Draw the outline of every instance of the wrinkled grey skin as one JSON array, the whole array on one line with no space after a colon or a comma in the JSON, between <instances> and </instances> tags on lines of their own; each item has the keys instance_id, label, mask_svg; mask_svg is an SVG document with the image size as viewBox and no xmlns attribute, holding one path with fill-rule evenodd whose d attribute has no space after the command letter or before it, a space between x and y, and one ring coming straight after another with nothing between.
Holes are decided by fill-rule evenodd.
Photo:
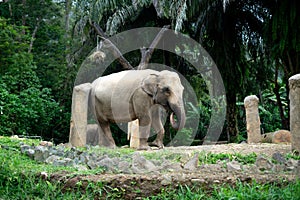
<instances>
[{"instance_id":1,"label":"wrinkled grey skin","mask_svg":"<svg viewBox=\"0 0 300 200\"><path fill-rule=\"evenodd\" d=\"M96 118L100 125L109 142L109 146L113 148L116 146L110 130L110 123L114 123L129 122L139 118L140 141L140 145L139 149L143 150L150 148L147 142L150 132L151 125L157 133L157 137L152 144L158 146L159 148L163 148L164 129L161 120L159 112L159 105L172 113L170 116L170 121L173 128L178 130L184 127L185 121L185 113L182 96L184 87L181 84L179 76L174 72L165 70L160 72L148 69L146 70L132 70L124 71L101 77L95 80L92 84L91 96L94 108ZM177 120L173 119L175 113Z\"/></svg>"}]
</instances>

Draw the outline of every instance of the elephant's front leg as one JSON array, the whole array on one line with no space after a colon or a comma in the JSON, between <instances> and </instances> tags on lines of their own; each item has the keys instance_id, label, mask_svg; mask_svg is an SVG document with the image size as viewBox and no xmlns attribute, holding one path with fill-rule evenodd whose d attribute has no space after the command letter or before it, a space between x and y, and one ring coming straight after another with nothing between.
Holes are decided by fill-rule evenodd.
<instances>
[{"instance_id":1,"label":"elephant's front leg","mask_svg":"<svg viewBox=\"0 0 300 200\"><path fill-rule=\"evenodd\" d=\"M139 120L140 123L139 128L139 139L140 141L138 150L151 150L151 147L148 145L148 141L147 143L150 134L151 120L149 116L147 116L140 119Z\"/></svg>"},{"instance_id":2,"label":"elephant's front leg","mask_svg":"<svg viewBox=\"0 0 300 200\"><path fill-rule=\"evenodd\" d=\"M157 134L156 139L152 142L148 144L151 146L155 146L159 148L160 149L164 148L163 141L165 131L163 126L162 121L161 111L159 106L155 106L151 109L152 117L152 123L151 125L154 129Z\"/></svg>"}]
</instances>

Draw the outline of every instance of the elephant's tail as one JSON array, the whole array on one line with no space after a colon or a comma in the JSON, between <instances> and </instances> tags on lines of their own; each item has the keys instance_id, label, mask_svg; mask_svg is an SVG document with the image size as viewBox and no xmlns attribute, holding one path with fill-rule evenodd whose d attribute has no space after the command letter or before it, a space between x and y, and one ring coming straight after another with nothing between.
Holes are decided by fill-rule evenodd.
<instances>
[{"instance_id":1,"label":"elephant's tail","mask_svg":"<svg viewBox=\"0 0 300 200\"><path fill-rule=\"evenodd\" d=\"M89 108L90 112L92 115L92 120L99 125L99 123L97 117L95 103L95 90L93 86L89 94Z\"/></svg>"}]
</instances>

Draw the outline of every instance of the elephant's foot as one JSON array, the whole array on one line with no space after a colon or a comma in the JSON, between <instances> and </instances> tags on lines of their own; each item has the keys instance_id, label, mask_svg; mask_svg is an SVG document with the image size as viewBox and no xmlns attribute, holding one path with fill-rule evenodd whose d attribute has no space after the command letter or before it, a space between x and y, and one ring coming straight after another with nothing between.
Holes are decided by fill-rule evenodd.
<instances>
[{"instance_id":1,"label":"elephant's foot","mask_svg":"<svg viewBox=\"0 0 300 200\"><path fill-rule=\"evenodd\" d=\"M147 140L148 139L140 139L140 144L138 148L136 149L139 150L152 150L150 146L148 145Z\"/></svg>"},{"instance_id":2,"label":"elephant's foot","mask_svg":"<svg viewBox=\"0 0 300 200\"><path fill-rule=\"evenodd\" d=\"M114 149L118 148L117 147L116 145L110 145L109 148Z\"/></svg>"},{"instance_id":3,"label":"elephant's foot","mask_svg":"<svg viewBox=\"0 0 300 200\"><path fill-rule=\"evenodd\" d=\"M163 142L157 139L153 140L155 141L149 143L150 146L154 146L160 148L158 149L163 149L164 147Z\"/></svg>"},{"instance_id":4,"label":"elephant's foot","mask_svg":"<svg viewBox=\"0 0 300 200\"><path fill-rule=\"evenodd\" d=\"M105 147L112 149L116 149L118 147L114 144L107 144L109 145L105 145Z\"/></svg>"},{"instance_id":5,"label":"elephant's foot","mask_svg":"<svg viewBox=\"0 0 300 200\"><path fill-rule=\"evenodd\" d=\"M149 145L141 146L141 145L136 149L140 151L141 150L148 150L146 151L151 150L152 150L150 146Z\"/></svg>"}]
</instances>

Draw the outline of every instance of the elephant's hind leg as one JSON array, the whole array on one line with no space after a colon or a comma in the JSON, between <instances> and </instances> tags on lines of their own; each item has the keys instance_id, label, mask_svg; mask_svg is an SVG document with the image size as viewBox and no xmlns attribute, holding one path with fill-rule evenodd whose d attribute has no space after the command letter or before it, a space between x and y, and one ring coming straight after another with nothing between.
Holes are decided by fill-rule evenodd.
<instances>
[{"instance_id":1,"label":"elephant's hind leg","mask_svg":"<svg viewBox=\"0 0 300 200\"><path fill-rule=\"evenodd\" d=\"M160 149L164 148L163 142L164 134L164 129L159 130L161 131L155 131L157 132L157 136L155 140L154 141L149 143L150 146L155 146L159 148Z\"/></svg>"},{"instance_id":2,"label":"elephant's hind leg","mask_svg":"<svg viewBox=\"0 0 300 200\"><path fill-rule=\"evenodd\" d=\"M108 145L107 146L111 148L115 148L116 146L114 139L113 140L112 134L110 128L110 124L107 122L103 122L101 123L100 124L100 125L108 142Z\"/></svg>"}]
</instances>

